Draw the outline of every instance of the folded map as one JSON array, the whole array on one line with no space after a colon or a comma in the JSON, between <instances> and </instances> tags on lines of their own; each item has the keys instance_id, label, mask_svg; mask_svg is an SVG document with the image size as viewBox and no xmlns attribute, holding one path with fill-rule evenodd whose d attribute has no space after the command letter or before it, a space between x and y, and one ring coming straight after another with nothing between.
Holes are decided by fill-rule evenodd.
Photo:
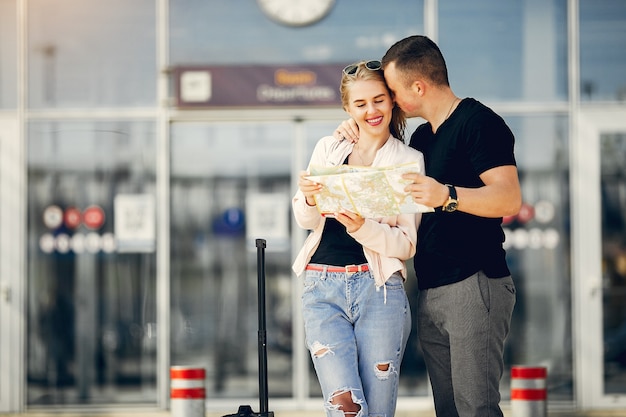
<instances>
[{"instance_id":1,"label":"folded map","mask_svg":"<svg viewBox=\"0 0 626 417\"><path fill-rule=\"evenodd\" d=\"M310 174L307 179L324 185L320 193L315 195L316 204L321 214L331 216L335 213L344 210L354 212L365 218L376 218L408 213L432 212L433 208L415 203L410 194L404 191L405 186L411 182L401 177L406 173L421 173L421 168L418 161L404 164L382 167L368 167L344 165L330 167L320 166L310 166Z\"/></svg>"}]
</instances>

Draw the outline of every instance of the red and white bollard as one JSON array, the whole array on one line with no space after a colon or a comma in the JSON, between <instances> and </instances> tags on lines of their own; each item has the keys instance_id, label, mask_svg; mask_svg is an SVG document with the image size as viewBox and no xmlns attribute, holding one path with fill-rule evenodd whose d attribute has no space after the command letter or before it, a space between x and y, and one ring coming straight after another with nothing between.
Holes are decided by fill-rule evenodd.
<instances>
[{"instance_id":1,"label":"red and white bollard","mask_svg":"<svg viewBox=\"0 0 626 417\"><path fill-rule=\"evenodd\" d=\"M171 390L171 402L170 407L172 417L205 417L205 399L206 397L205 384L206 369L180 366L175 366L170 368Z\"/></svg>"},{"instance_id":2,"label":"red and white bollard","mask_svg":"<svg viewBox=\"0 0 626 417\"><path fill-rule=\"evenodd\" d=\"M546 383L547 373L547 368L543 367L513 366L511 369L511 409L513 417L547 417L547 387Z\"/></svg>"}]
</instances>

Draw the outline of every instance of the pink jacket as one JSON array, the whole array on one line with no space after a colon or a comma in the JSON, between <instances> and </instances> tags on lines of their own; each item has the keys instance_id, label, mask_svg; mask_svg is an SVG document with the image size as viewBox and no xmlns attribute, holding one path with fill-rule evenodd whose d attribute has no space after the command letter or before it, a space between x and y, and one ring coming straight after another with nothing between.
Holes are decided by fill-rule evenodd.
<instances>
[{"instance_id":1,"label":"pink jacket","mask_svg":"<svg viewBox=\"0 0 626 417\"><path fill-rule=\"evenodd\" d=\"M405 281L407 277L406 261L415 255L417 240L417 228L421 219L421 214L404 214L374 219L368 218L360 229L350 235L363 246L364 253L375 279L376 287L381 287L392 274L399 270ZM298 276L302 274L321 240L325 219L318 211L316 206L309 206L303 194L298 190L292 200L292 207L297 224L302 228L312 230L295 260L292 269ZM406 145L399 140L392 137L378 150L372 166L386 166L417 161L421 163L424 173L424 161L422 153ZM319 140L308 165L333 166L340 165L351 152L354 145L347 141L338 141L330 135Z\"/></svg>"}]
</instances>

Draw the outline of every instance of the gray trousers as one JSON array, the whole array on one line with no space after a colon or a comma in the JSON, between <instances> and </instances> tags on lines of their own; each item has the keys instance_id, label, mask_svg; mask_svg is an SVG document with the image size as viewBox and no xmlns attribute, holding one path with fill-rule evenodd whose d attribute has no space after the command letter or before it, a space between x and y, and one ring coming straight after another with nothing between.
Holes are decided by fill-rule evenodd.
<instances>
[{"instance_id":1,"label":"gray trousers","mask_svg":"<svg viewBox=\"0 0 626 417\"><path fill-rule=\"evenodd\" d=\"M509 331L511 318L516 298L514 285L511 277L490 279L481 271L460 282L440 287L420 291L418 302L418 333L433 391L436 413L437 417L501 417L499 384L503 371L503 351L505 339Z\"/></svg>"}]
</instances>

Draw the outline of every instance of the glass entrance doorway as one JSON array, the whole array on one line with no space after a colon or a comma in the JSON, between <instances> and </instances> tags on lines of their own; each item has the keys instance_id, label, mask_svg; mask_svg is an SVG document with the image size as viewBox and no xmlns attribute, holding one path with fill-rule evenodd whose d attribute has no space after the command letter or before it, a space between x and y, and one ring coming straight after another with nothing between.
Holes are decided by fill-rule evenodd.
<instances>
[{"instance_id":1,"label":"glass entrance doorway","mask_svg":"<svg viewBox=\"0 0 626 417\"><path fill-rule=\"evenodd\" d=\"M573 200L574 224L578 231L573 254L573 263L577 272L576 290L578 322L577 363L578 399L582 409L626 407L626 165L626 113L616 108L587 109L580 115L575 151L577 165Z\"/></svg>"},{"instance_id":2,"label":"glass entrance doorway","mask_svg":"<svg viewBox=\"0 0 626 417\"><path fill-rule=\"evenodd\" d=\"M156 361L155 248L154 233L155 155L154 124L150 122L87 122L37 121L29 124L27 162L28 183L27 188L27 272L26 401L28 407L42 407L75 405L156 404Z\"/></svg>"}]
</instances>

